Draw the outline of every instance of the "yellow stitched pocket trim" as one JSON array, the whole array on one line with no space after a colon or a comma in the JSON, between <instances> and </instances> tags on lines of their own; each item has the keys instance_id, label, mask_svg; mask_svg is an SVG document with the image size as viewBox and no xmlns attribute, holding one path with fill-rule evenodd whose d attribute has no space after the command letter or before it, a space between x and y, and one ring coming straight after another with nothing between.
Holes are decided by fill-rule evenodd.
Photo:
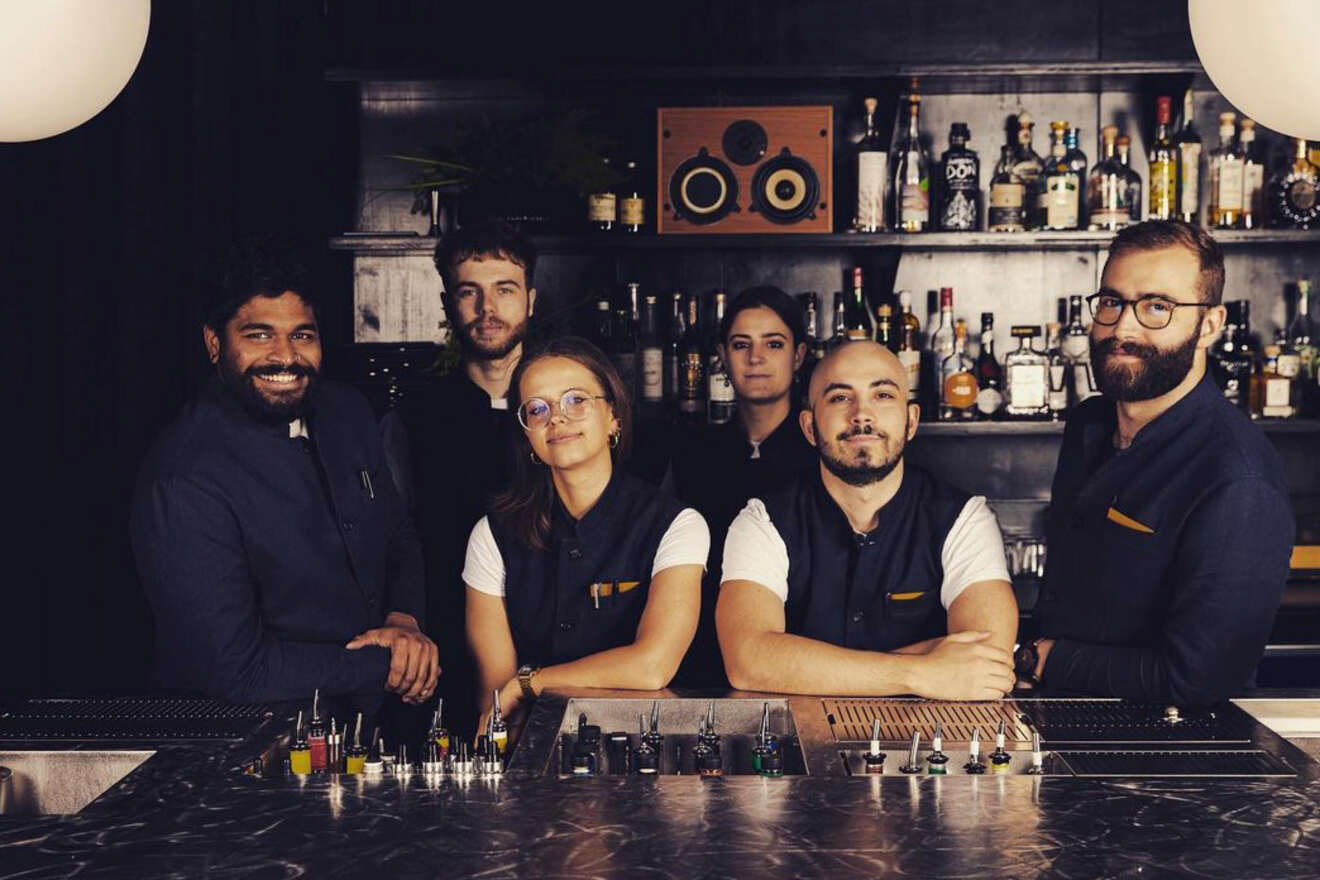
<instances>
[{"instance_id":1,"label":"yellow stitched pocket trim","mask_svg":"<svg viewBox=\"0 0 1320 880\"><path fill-rule=\"evenodd\" d=\"M890 599L896 601L907 601L919 598L924 595L928 591L916 591L918 592L896 593L890 594Z\"/></svg>"},{"instance_id":2,"label":"yellow stitched pocket trim","mask_svg":"<svg viewBox=\"0 0 1320 880\"><path fill-rule=\"evenodd\" d=\"M1293 569L1307 570L1314 569L1320 569L1320 545L1296 545L1291 555L1290 566Z\"/></svg>"},{"instance_id":3,"label":"yellow stitched pocket trim","mask_svg":"<svg viewBox=\"0 0 1320 880\"><path fill-rule=\"evenodd\" d=\"M626 593L638 587L640 583L639 581L621 581L617 582L600 582L589 586L588 591L598 590L599 596L606 596L614 593L616 584L619 593Z\"/></svg>"},{"instance_id":4,"label":"yellow stitched pocket trim","mask_svg":"<svg viewBox=\"0 0 1320 880\"><path fill-rule=\"evenodd\" d=\"M1132 530L1147 534L1155 534L1153 529L1127 516L1111 506L1108 510L1107 515L1107 519L1119 525Z\"/></svg>"}]
</instances>

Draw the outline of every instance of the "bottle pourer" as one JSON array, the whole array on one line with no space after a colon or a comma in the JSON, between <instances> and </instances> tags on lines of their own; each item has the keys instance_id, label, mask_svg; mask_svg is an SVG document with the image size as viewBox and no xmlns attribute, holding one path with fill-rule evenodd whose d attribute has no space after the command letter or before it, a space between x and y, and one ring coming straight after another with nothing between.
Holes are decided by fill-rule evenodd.
<instances>
[{"instance_id":1,"label":"bottle pourer","mask_svg":"<svg viewBox=\"0 0 1320 880\"><path fill-rule=\"evenodd\" d=\"M968 749L968 760L964 767L965 772L970 775L977 775L984 774L987 766L982 762L980 753L981 749L979 729L974 727Z\"/></svg>"},{"instance_id":2,"label":"bottle pourer","mask_svg":"<svg viewBox=\"0 0 1320 880\"><path fill-rule=\"evenodd\" d=\"M642 730L642 737L646 742L655 752L658 757L661 753L663 748L663 737L659 731L659 712L658 701L653 701L651 709L649 732L644 726Z\"/></svg>"},{"instance_id":3,"label":"bottle pourer","mask_svg":"<svg viewBox=\"0 0 1320 880\"><path fill-rule=\"evenodd\" d=\"M499 750L494 740L488 740L486 750L484 772L487 776L502 776L503 768Z\"/></svg>"},{"instance_id":4,"label":"bottle pourer","mask_svg":"<svg viewBox=\"0 0 1320 880\"><path fill-rule=\"evenodd\" d=\"M502 715L499 693L498 689L493 692L493 704L487 734L489 739L495 746L500 755L505 752L508 740L507 725Z\"/></svg>"},{"instance_id":5,"label":"bottle pourer","mask_svg":"<svg viewBox=\"0 0 1320 880\"><path fill-rule=\"evenodd\" d=\"M873 719L869 750L863 756L866 774L882 774L884 770L885 754L881 749L881 724L878 716Z\"/></svg>"},{"instance_id":6,"label":"bottle pourer","mask_svg":"<svg viewBox=\"0 0 1320 880\"><path fill-rule=\"evenodd\" d=\"M472 764L469 756L468 747L466 741L460 741L458 747L457 754L454 763L454 768L456 775L464 777L470 776L472 772Z\"/></svg>"},{"instance_id":7,"label":"bottle pourer","mask_svg":"<svg viewBox=\"0 0 1320 880\"><path fill-rule=\"evenodd\" d=\"M928 771L931 775L946 775L946 766L949 759L942 749L943 742L942 723L937 720L932 740L932 749L927 757Z\"/></svg>"},{"instance_id":8,"label":"bottle pourer","mask_svg":"<svg viewBox=\"0 0 1320 880\"><path fill-rule=\"evenodd\" d=\"M443 767L438 748L434 742L430 742L424 750L424 755L421 765L421 769L424 775L431 777L439 776Z\"/></svg>"},{"instance_id":9,"label":"bottle pourer","mask_svg":"<svg viewBox=\"0 0 1320 880\"><path fill-rule=\"evenodd\" d=\"M385 768L382 759L384 748L383 739L378 739L373 730L372 745L366 757L363 767L363 774L370 776L378 776L382 774Z\"/></svg>"},{"instance_id":10,"label":"bottle pourer","mask_svg":"<svg viewBox=\"0 0 1320 880\"><path fill-rule=\"evenodd\" d=\"M920 730L914 730L910 742L907 763L900 767L901 772L911 774L918 774L923 772L925 768L920 761L919 757L920 743Z\"/></svg>"},{"instance_id":11,"label":"bottle pourer","mask_svg":"<svg viewBox=\"0 0 1320 880\"><path fill-rule=\"evenodd\" d=\"M996 745L989 757L992 771L996 773L1008 773L1011 757L1004 747L1006 740L1006 720L1001 717L996 734Z\"/></svg>"},{"instance_id":12,"label":"bottle pourer","mask_svg":"<svg viewBox=\"0 0 1320 880\"><path fill-rule=\"evenodd\" d=\"M1031 765L1026 771L1027 774L1034 775L1043 775L1043 755L1039 731L1033 730L1032 737L1032 742Z\"/></svg>"},{"instance_id":13,"label":"bottle pourer","mask_svg":"<svg viewBox=\"0 0 1320 880\"><path fill-rule=\"evenodd\" d=\"M649 741L645 716L639 712L639 743L635 753L635 762L636 772L640 775L656 775L659 771L659 754Z\"/></svg>"},{"instance_id":14,"label":"bottle pourer","mask_svg":"<svg viewBox=\"0 0 1320 880\"><path fill-rule=\"evenodd\" d=\"M397 754L394 767L394 771L397 776L404 777L410 775L413 769L409 762L406 743L400 743Z\"/></svg>"}]
</instances>

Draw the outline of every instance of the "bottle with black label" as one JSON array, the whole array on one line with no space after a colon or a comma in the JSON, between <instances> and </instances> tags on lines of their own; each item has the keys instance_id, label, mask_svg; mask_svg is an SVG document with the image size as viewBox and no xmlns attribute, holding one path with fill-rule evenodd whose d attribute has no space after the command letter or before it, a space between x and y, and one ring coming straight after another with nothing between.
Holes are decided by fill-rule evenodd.
<instances>
[{"instance_id":1,"label":"bottle with black label","mask_svg":"<svg viewBox=\"0 0 1320 880\"><path fill-rule=\"evenodd\" d=\"M1274 226L1287 228L1311 229L1320 227L1320 169L1308 159L1307 141L1298 137L1294 142L1294 157L1292 163L1284 168L1271 184L1270 199Z\"/></svg>"},{"instance_id":2,"label":"bottle with black label","mask_svg":"<svg viewBox=\"0 0 1320 880\"><path fill-rule=\"evenodd\" d=\"M1226 303L1226 323L1220 341L1211 352L1215 378L1227 399L1246 413L1251 414L1251 377L1254 370L1255 358L1250 346L1250 303L1246 300L1236 300Z\"/></svg>"},{"instance_id":3,"label":"bottle with black label","mask_svg":"<svg viewBox=\"0 0 1320 880\"><path fill-rule=\"evenodd\" d=\"M726 366L721 355L721 328L725 312L726 298L722 290L715 293L715 312L711 325L706 349L708 368L708 421L712 424L725 424L733 417L736 406L735 392Z\"/></svg>"},{"instance_id":4,"label":"bottle with black label","mask_svg":"<svg viewBox=\"0 0 1320 880\"><path fill-rule=\"evenodd\" d=\"M646 222L646 202L641 190L642 184L636 162L630 160L626 165L626 178L618 202L619 228L626 233L640 233Z\"/></svg>"},{"instance_id":5,"label":"bottle with black label","mask_svg":"<svg viewBox=\"0 0 1320 880\"><path fill-rule=\"evenodd\" d=\"M1045 197L1044 161L1040 155L1036 153L1032 144L1034 131L1034 122L1028 113L1023 112L1018 115L1018 141L1014 156L1013 175L1024 185L1024 223L1028 230L1040 229L1044 221Z\"/></svg>"},{"instance_id":6,"label":"bottle with black label","mask_svg":"<svg viewBox=\"0 0 1320 880\"><path fill-rule=\"evenodd\" d=\"M1002 368L994 354L993 314L985 311L981 316L980 350L975 361L975 371L978 387L976 407L980 417L986 419L998 418L1004 403L1004 377Z\"/></svg>"},{"instance_id":7,"label":"bottle with black label","mask_svg":"<svg viewBox=\"0 0 1320 880\"><path fill-rule=\"evenodd\" d=\"M1014 176L1013 169L1013 149L1011 145L1006 145L1001 148L1001 156L991 181L987 214L988 228L989 232L1021 232L1025 230L1024 213L1025 188L1022 181Z\"/></svg>"},{"instance_id":8,"label":"bottle with black label","mask_svg":"<svg viewBox=\"0 0 1320 880\"><path fill-rule=\"evenodd\" d=\"M937 218L940 229L946 231L978 231L981 227L981 195L979 187L980 170L978 154L967 148L970 132L968 125L962 122L954 122L951 127L949 136L950 148L941 155L939 171L940 187Z\"/></svg>"},{"instance_id":9,"label":"bottle with black label","mask_svg":"<svg viewBox=\"0 0 1320 880\"><path fill-rule=\"evenodd\" d=\"M682 293L677 291L672 294L669 321L664 347L664 399L668 408L673 411L679 399L681 351L684 328Z\"/></svg>"},{"instance_id":10,"label":"bottle with black label","mask_svg":"<svg viewBox=\"0 0 1320 880\"><path fill-rule=\"evenodd\" d=\"M693 294L688 296L686 325L682 339L678 373L678 401L680 418L686 422L700 422L705 419L706 371L699 321L699 297Z\"/></svg>"}]
</instances>

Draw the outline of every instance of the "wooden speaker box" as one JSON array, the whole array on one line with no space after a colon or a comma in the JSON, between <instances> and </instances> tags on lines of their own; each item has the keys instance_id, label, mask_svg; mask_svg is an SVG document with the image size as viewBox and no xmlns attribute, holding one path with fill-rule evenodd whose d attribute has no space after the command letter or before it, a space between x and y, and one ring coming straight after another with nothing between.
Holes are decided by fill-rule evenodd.
<instances>
[{"instance_id":1,"label":"wooden speaker box","mask_svg":"<svg viewBox=\"0 0 1320 880\"><path fill-rule=\"evenodd\" d=\"M698 233L832 233L833 153L832 107L826 106L764 107L658 108L658 156L657 231L661 234Z\"/></svg>"}]
</instances>

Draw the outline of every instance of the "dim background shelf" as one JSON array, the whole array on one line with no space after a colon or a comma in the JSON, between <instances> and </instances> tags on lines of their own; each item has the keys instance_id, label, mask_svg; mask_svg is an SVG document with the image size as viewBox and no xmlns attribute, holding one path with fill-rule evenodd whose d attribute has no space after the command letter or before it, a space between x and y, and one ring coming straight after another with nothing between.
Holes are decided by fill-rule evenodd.
<instances>
[{"instance_id":1,"label":"dim background shelf","mask_svg":"<svg viewBox=\"0 0 1320 880\"><path fill-rule=\"evenodd\" d=\"M541 253L585 253L644 250L818 249L891 248L910 251L983 251L1068 250L1106 247L1114 234L1109 232L1039 232L1015 233L978 233L862 234L683 234L671 235L637 234L532 235ZM339 235L330 240L331 249L382 256L432 252L440 240L423 235ZM1296 244L1320 244L1320 230L1211 231L1222 247L1233 248Z\"/></svg>"},{"instance_id":2,"label":"dim background shelf","mask_svg":"<svg viewBox=\"0 0 1320 880\"><path fill-rule=\"evenodd\" d=\"M1064 421L988 421L954 422L922 421L918 429L918 436L992 436L1015 435L1063 435ZM1320 419L1297 419L1293 420L1259 420L1255 423L1267 434L1320 434Z\"/></svg>"}]
</instances>

